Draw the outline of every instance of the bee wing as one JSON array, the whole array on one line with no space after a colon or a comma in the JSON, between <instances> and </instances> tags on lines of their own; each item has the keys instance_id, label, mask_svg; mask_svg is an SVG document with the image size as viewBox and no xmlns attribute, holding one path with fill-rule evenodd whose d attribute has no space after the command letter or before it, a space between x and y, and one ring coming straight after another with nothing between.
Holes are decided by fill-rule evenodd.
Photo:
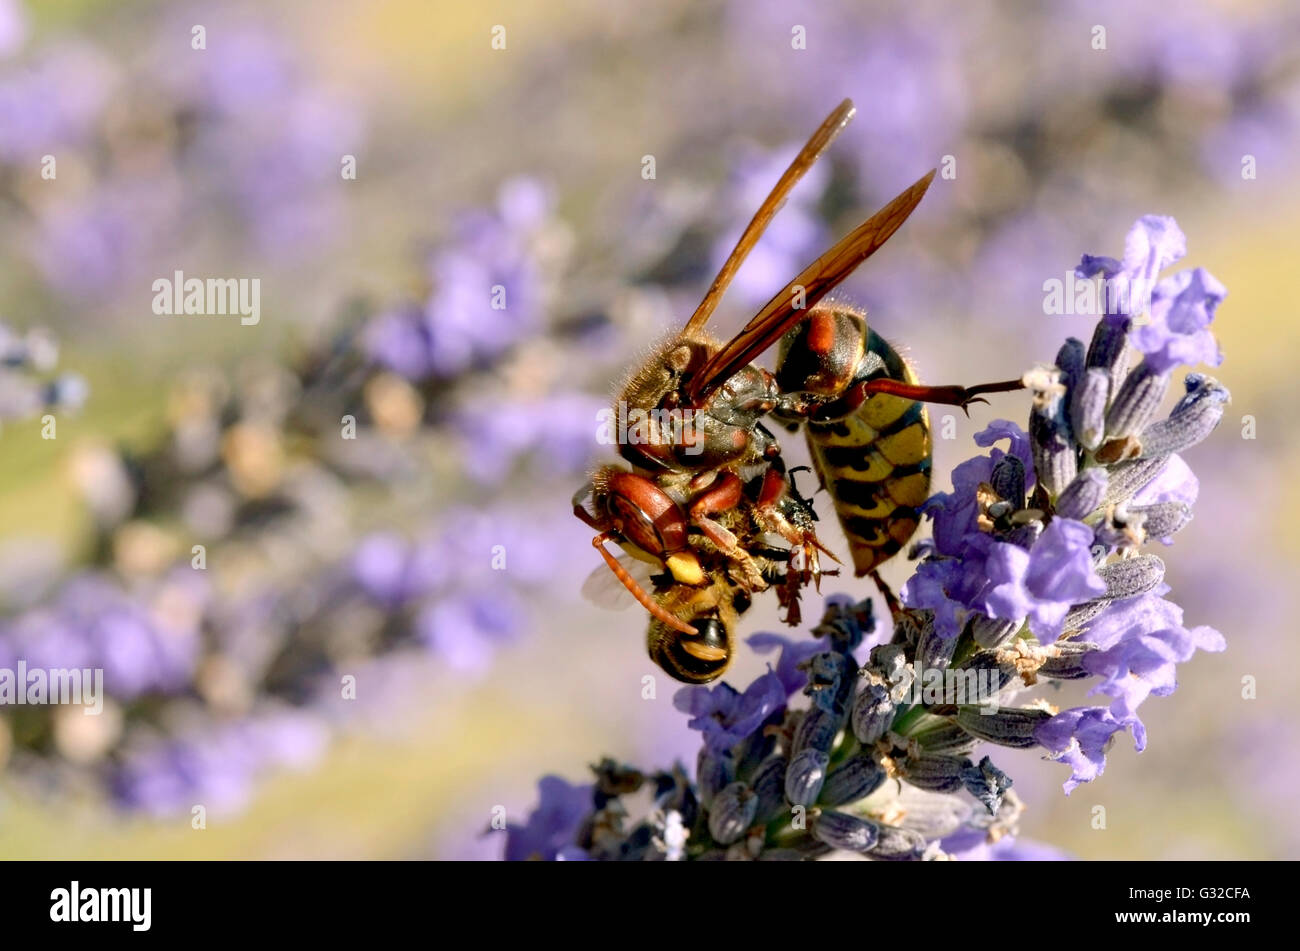
<instances>
[{"instance_id":1,"label":"bee wing","mask_svg":"<svg viewBox=\"0 0 1300 951\"><path fill-rule=\"evenodd\" d=\"M933 169L817 259L766 304L748 324L713 356L688 384L686 393L695 407L702 406L710 394L777 341L789 328L806 316L807 311L831 291L892 236L918 205L936 172ZM803 288L801 306L795 306L795 288Z\"/></svg>"},{"instance_id":2,"label":"bee wing","mask_svg":"<svg viewBox=\"0 0 1300 951\"><path fill-rule=\"evenodd\" d=\"M855 108L850 99L845 99L823 122L810 138L777 182L744 231L683 331L686 336L696 333L706 324L741 265L760 238L797 183L854 116Z\"/></svg>"},{"instance_id":3,"label":"bee wing","mask_svg":"<svg viewBox=\"0 0 1300 951\"><path fill-rule=\"evenodd\" d=\"M581 588L582 598L606 610L622 610L637 604L636 600L624 585L603 562L595 568L586 579ZM653 567L644 561L623 553L617 561L645 591L651 591L653 587L652 577Z\"/></svg>"}]
</instances>

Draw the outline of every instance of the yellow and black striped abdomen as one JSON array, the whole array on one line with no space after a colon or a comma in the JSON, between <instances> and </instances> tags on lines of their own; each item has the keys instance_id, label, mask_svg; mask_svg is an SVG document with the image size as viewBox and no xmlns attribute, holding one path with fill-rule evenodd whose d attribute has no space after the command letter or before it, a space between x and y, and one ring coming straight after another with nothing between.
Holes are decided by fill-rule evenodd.
<instances>
[{"instance_id":1,"label":"yellow and black striped abdomen","mask_svg":"<svg viewBox=\"0 0 1300 951\"><path fill-rule=\"evenodd\" d=\"M902 549L919 528L919 508L929 495L932 445L928 415L923 404L910 399L879 393L869 396L853 413L839 420L806 422L807 437L815 467L834 501L837 514L849 544L856 575L866 575ZM868 328L862 362L865 373L857 379L887 377L916 384L916 377L898 352Z\"/></svg>"}]
</instances>

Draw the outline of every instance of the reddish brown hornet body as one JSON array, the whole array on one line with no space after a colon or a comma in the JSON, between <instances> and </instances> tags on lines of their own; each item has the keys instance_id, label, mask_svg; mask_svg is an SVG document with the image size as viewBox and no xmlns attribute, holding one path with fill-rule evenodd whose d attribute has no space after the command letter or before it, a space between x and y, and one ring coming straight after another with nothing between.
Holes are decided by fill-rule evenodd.
<instances>
[{"instance_id":1,"label":"reddish brown hornet body","mask_svg":"<svg viewBox=\"0 0 1300 951\"><path fill-rule=\"evenodd\" d=\"M617 578L652 615L647 644L651 657L676 679L703 684L719 677L732 659L734 623L754 594L776 584L790 623L798 623L798 592L821 575L812 508L792 487L776 441L761 421L770 414L787 424L818 428L827 459L848 458L847 467L863 471L841 483L862 482L852 501L864 514L851 516L869 527L875 514L902 502L873 492L915 493L928 485L928 430L922 413L918 437L906 413L891 415L895 404L922 400L967 406L979 393L1019 387L1018 381L975 388L920 386L902 369L901 358L866 330L865 320L818 303L898 229L919 203L935 173L923 177L811 264L726 344L709 336L704 328L736 271L797 182L853 115L853 104L846 100L824 121L779 180L744 232L689 322L629 377L614 408L620 454L632 470L603 466L574 501L575 514L599 533L593 542ZM608 540L660 570L648 592L606 548ZM924 450L926 468L924 485L903 475L905 453ZM751 361L784 337L776 376ZM878 448L898 449L898 458L879 457L900 472L890 482L882 466L867 465ZM895 537L877 540L862 533L862 547L899 543L896 536L916 530L894 518ZM765 543L766 535L778 535L790 547L776 550ZM815 457L822 480L836 467ZM855 565L875 567L854 549Z\"/></svg>"}]
</instances>

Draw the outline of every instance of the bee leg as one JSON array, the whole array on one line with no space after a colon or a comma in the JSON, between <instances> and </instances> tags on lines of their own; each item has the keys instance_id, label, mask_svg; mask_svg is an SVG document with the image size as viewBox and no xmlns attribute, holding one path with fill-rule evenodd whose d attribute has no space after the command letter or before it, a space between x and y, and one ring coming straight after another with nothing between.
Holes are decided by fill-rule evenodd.
<instances>
[{"instance_id":1,"label":"bee leg","mask_svg":"<svg viewBox=\"0 0 1300 951\"><path fill-rule=\"evenodd\" d=\"M574 504L574 514L590 528L600 531L601 527L596 518L591 515L581 504Z\"/></svg>"},{"instance_id":2,"label":"bee leg","mask_svg":"<svg viewBox=\"0 0 1300 951\"><path fill-rule=\"evenodd\" d=\"M932 386L913 384L890 378L880 377L857 384L858 396L862 399L876 393L884 393L923 402L959 406L968 416L968 405L977 402L986 402L980 394L989 393L1009 392L1025 388L1023 381L1018 379L978 385L973 387L951 386Z\"/></svg>"},{"instance_id":3,"label":"bee leg","mask_svg":"<svg viewBox=\"0 0 1300 951\"><path fill-rule=\"evenodd\" d=\"M594 496L595 486L594 481L590 480L572 496L573 513L586 525L598 532L603 531L606 526L601 525L598 517L586 508L586 502Z\"/></svg>"},{"instance_id":4,"label":"bee leg","mask_svg":"<svg viewBox=\"0 0 1300 951\"><path fill-rule=\"evenodd\" d=\"M708 516L735 508L743 499L743 482L733 473L725 473L690 503L689 512L692 521L718 549L737 564L746 587L751 591L765 590L768 586L752 556L740 545L734 533Z\"/></svg>"},{"instance_id":5,"label":"bee leg","mask_svg":"<svg viewBox=\"0 0 1300 951\"><path fill-rule=\"evenodd\" d=\"M592 544L600 553L610 569L633 596L651 615L668 626L682 633L695 636L698 632L684 621L668 612L648 595L637 582L605 547L605 542L618 539L614 533L605 532L593 538Z\"/></svg>"}]
</instances>

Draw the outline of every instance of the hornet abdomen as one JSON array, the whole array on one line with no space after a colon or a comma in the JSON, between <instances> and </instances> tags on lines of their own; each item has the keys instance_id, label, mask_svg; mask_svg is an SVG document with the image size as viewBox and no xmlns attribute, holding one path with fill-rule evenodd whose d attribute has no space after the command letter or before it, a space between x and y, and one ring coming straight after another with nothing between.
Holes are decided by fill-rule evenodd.
<instances>
[{"instance_id":1,"label":"hornet abdomen","mask_svg":"<svg viewBox=\"0 0 1300 951\"><path fill-rule=\"evenodd\" d=\"M789 395L775 415L787 422L804 422L813 462L822 483L831 494L858 577L870 573L904 547L919 527L919 508L929 495L932 445L928 416L923 404L907 398L877 392L863 399L855 385L884 376L911 384L919 382L900 354L866 325L865 317L840 302L811 308L808 319L791 329L782 340L776 378L782 393Z\"/></svg>"}]
</instances>

